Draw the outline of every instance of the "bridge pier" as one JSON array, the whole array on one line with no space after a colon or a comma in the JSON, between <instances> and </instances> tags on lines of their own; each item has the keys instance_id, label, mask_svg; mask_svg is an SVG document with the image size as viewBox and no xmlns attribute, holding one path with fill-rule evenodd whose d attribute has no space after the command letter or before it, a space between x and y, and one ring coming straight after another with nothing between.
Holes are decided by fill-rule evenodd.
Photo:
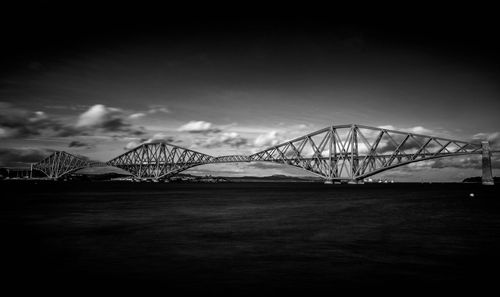
<instances>
[{"instance_id":1,"label":"bridge pier","mask_svg":"<svg viewBox=\"0 0 500 297\"><path fill-rule=\"evenodd\" d=\"M348 181L348 184L364 184L364 181L362 180L352 179Z\"/></svg>"},{"instance_id":2,"label":"bridge pier","mask_svg":"<svg viewBox=\"0 0 500 297\"><path fill-rule=\"evenodd\" d=\"M482 144L482 184L485 185L494 185L494 180L492 176L491 159L491 152L490 148L489 143L488 141L484 141L480 144Z\"/></svg>"},{"instance_id":3,"label":"bridge pier","mask_svg":"<svg viewBox=\"0 0 500 297\"><path fill-rule=\"evenodd\" d=\"M324 184L346 184L344 183L356 185L359 184L364 184L364 181L362 180L353 179L347 180L335 180L335 181L331 179L326 179L324 182Z\"/></svg>"}]
</instances>

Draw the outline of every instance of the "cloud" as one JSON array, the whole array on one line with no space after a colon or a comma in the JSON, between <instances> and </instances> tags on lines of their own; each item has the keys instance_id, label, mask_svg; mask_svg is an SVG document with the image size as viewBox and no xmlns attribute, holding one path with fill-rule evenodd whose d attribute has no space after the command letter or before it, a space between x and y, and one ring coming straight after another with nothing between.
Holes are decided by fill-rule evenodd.
<instances>
[{"instance_id":1,"label":"cloud","mask_svg":"<svg viewBox=\"0 0 500 297\"><path fill-rule=\"evenodd\" d=\"M74 154L73 152L73 155L85 161L92 162L98 162L98 160L95 160L88 157L84 155L78 154Z\"/></svg>"},{"instance_id":2,"label":"cloud","mask_svg":"<svg viewBox=\"0 0 500 297\"><path fill-rule=\"evenodd\" d=\"M67 137L80 135L84 135L86 136L91 135L91 133L84 129L79 129L73 126L71 126L67 125L69 126L64 126L59 129L55 135L55 136L62 137Z\"/></svg>"},{"instance_id":3,"label":"cloud","mask_svg":"<svg viewBox=\"0 0 500 297\"><path fill-rule=\"evenodd\" d=\"M122 109L110 107L100 104L96 104L91 107L80 115L74 127L69 127L61 132L59 136L66 136L82 134L91 135L97 131L106 133L110 132L117 133L125 133L135 135L140 135L145 134L143 130L137 127L135 127L127 121L127 117L125 113Z\"/></svg>"},{"instance_id":4,"label":"cloud","mask_svg":"<svg viewBox=\"0 0 500 297\"><path fill-rule=\"evenodd\" d=\"M276 131L267 132L269 133L258 135L254 141L254 145L258 147L265 147L263 146L269 147L274 146L278 144L280 140L279 133Z\"/></svg>"},{"instance_id":5,"label":"cloud","mask_svg":"<svg viewBox=\"0 0 500 297\"><path fill-rule=\"evenodd\" d=\"M403 141L400 139L396 140L396 144L395 144L387 139L383 139L385 140L380 141L376 151L377 153L381 153L394 152L399 144ZM412 153L417 150L424 144L422 140L418 139L423 143L420 144L416 142L412 139L410 139L405 142L403 146L399 147L401 152L403 151L407 153ZM435 147L438 145L432 142L432 143L427 144L426 149L430 149Z\"/></svg>"},{"instance_id":6,"label":"cloud","mask_svg":"<svg viewBox=\"0 0 500 297\"><path fill-rule=\"evenodd\" d=\"M167 135L163 133L156 133L150 138L144 141L146 143L152 143L173 142L176 140L171 136Z\"/></svg>"},{"instance_id":7,"label":"cloud","mask_svg":"<svg viewBox=\"0 0 500 297\"><path fill-rule=\"evenodd\" d=\"M491 147L495 149L500 149L500 132L494 132L492 133L478 133L474 135L473 135L472 139L478 141L489 141Z\"/></svg>"},{"instance_id":8,"label":"cloud","mask_svg":"<svg viewBox=\"0 0 500 297\"><path fill-rule=\"evenodd\" d=\"M394 130L398 131L411 133L416 134L428 135L429 136L433 136L437 133L434 130L428 129L421 126L417 126L408 128L404 128L396 127L392 125L381 125L383 126L378 126L378 128L390 130Z\"/></svg>"},{"instance_id":9,"label":"cloud","mask_svg":"<svg viewBox=\"0 0 500 297\"><path fill-rule=\"evenodd\" d=\"M70 147L77 147L75 148L82 147L90 147L90 145L79 141L71 141L68 146L68 147L72 148Z\"/></svg>"},{"instance_id":10,"label":"cloud","mask_svg":"<svg viewBox=\"0 0 500 297\"><path fill-rule=\"evenodd\" d=\"M100 125L106 121L108 117L111 112L107 107L101 104L98 104L91 107L86 111L79 116L79 119L77 123L76 122L76 127L82 127L95 126Z\"/></svg>"},{"instance_id":11,"label":"cloud","mask_svg":"<svg viewBox=\"0 0 500 297\"><path fill-rule=\"evenodd\" d=\"M8 135L8 131L4 128L0 128L0 138L6 138Z\"/></svg>"},{"instance_id":12,"label":"cloud","mask_svg":"<svg viewBox=\"0 0 500 297\"><path fill-rule=\"evenodd\" d=\"M200 146L205 148L209 148L225 146L229 146L234 148L238 148L244 146L248 144L248 139L241 137L238 133L234 132L225 132L219 135L214 136L202 141L198 141L195 145Z\"/></svg>"},{"instance_id":13,"label":"cloud","mask_svg":"<svg viewBox=\"0 0 500 297\"><path fill-rule=\"evenodd\" d=\"M458 159L456 158L444 158L433 160L432 164L431 164L430 168L445 168L449 167L465 169L463 168L470 168L479 169L483 166L482 165L480 158L476 157L466 156L467 157L462 157Z\"/></svg>"},{"instance_id":14,"label":"cloud","mask_svg":"<svg viewBox=\"0 0 500 297\"><path fill-rule=\"evenodd\" d=\"M436 134L436 132L430 129L425 128L421 126L415 126L415 127L396 129L398 130L415 134L420 134L425 135L432 136Z\"/></svg>"},{"instance_id":15,"label":"cloud","mask_svg":"<svg viewBox=\"0 0 500 297\"><path fill-rule=\"evenodd\" d=\"M146 112L150 114L161 113L171 113L171 111L166 107L162 105L150 105L148 111Z\"/></svg>"},{"instance_id":16,"label":"cloud","mask_svg":"<svg viewBox=\"0 0 500 297\"><path fill-rule=\"evenodd\" d=\"M287 166L279 163L265 162L252 162L247 165L247 166L258 169L283 169Z\"/></svg>"},{"instance_id":17,"label":"cloud","mask_svg":"<svg viewBox=\"0 0 500 297\"><path fill-rule=\"evenodd\" d=\"M144 138L136 139L127 143L125 147L124 148L125 150L129 150L133 149L138 146L145 143L169 143L178 142L171 136L167 135L163 133L157 133L152 136L152 137L148 138Z\"/></svg>"},{"instance_id":18,"label":"cloud","mask_svg":"<svg viewBox=\"0 0 500 297\"><path fill-rule=\"evenodd\" d=\"M124 146L124 150L129 150L133 149L141 144L143 142L136 141L132 141L128 143L127 143L125 147Z\"/></svg>"},{"instance_id":19,"label":"cloud","mask_svg":"<svg viewBox=\"0 0 500 297\"><path fill-rule=\"evenodd\" d=\"M42 111L37 111L33 112L20 108L16 107L9 103L0 102L0 138L20 138L32 136L38 136L49 132L58 131L64 128L64 125L56 121L51 119Z\"/></svg>"},{"instance_id":20,"label":"cloud","mask_svg":"<svg viewBox=\"0 0 500 297\"><path fill-rule=\"evenodd\" d=\"M431 169L442 169L446 168L465 169L469 169L482 170L482 160L480 155L463 155L465 156L446 157L429 160L418 161L407 165L402 169L396 169L390 171L397 171L414 172L427 170ZM493 168L500 168L500 156L492 156L491 160Z\"/></svg>"},{"instance_id":21,"label":"cloud","mask_svg":"<svg viewBox=\"0 0 500 297\"><path fill-rule=\"evenodd\" d=\"M197 133L205 133L203 134L210 133L217 133L222 131L218 128L213 127L212 123L204 121L191 121L187 123L178 128L178 131L182 132Z\"/></svg>"},{"instance_id":22,"label":"cloud","mask_svg":"<svg viewBox=\"0 0 500 297\"><path fill-rule=\"evenodd\" d=\"M129 115L129 118L132 119L137 119L145 116L147 114L143 113L136 113Z\"/></svg>"},{"instance_id":23,"label":"cloud","mask_svg":"<svg viewBox=\"0 0 500 297\"><path fill-rule=\"evenodd\" d=\"M68 124L66 118L63 123L62 119L58 119L50 116L42 111L30 111L22 108L16 107L9 103L0 102L0 138L25 138L33 136L52 137L65 137L81 135L89 136L93 135L97 132L102 133L117 133L133 135L141 135L145 133L143 128L134 126L128 122L128 118L125 113L121 109L109 107L99 104L92 106L78 117L75 124Z\"/></svg>"},{"instance_id":24,"label":"cloud","mask_svg":"<svg viewBox=\"0 0 500 297\"><path fill-rule=\"evenodd\" d=\"M93 128L103 128L108 129L112 131L117 131L128 125L123 122L123 120L121 117L121 110L116 108L107 107L101 104L97 104L92 106L86 111L80 115L78 120L75 126L78 128L92 127Z\"/></svg>"},{"instance_id":25,"label":"cloud","mask_svg":"<svg viewBox=\"0 0 500 297\"><path fill-rule=\"evenodd\" d=\"M395 140L396 144L389 140L388 136L384 136L380 142L377 148L377 152L380 153L393 152L402 141L403 141L404 137L388 132ZM434 136L438 133L430 129L419 126L404 128L397 127L390 125L378 126L378 128L392 130L414 134L419 134L429 136ZM405 144L400 148L408 153L415 151L421 147L428 139L423 137L415 136L415 137L419 143L418 143L413 139L408 139ZM365 135L372 144L378 135L378 132L375 131L367 133L363 131ZM426 147L426 149L430 149L437 148L438 144L434 142L430 142Z\"/></svg>"},{"instance_id":26,"label":"cloud","mask_svg":"<svg viewBox=\"0 0 500 297\"><path fill-rule=\"evenodd\" d=\"M31 148L27 149L18 149L0 148L0 166L29 166L30 163L35 163L40 161L49 156L54 151L50 149L35 149Z\"/></svg>"},{"instance_id":27,"label":"cloud","mask_svg":"<svg viewBox=\"0 0 500 297\"><path fill-rule=\"evenodd\" d=\"M144 117L148 115L161 114L167 114L172 112L165 106L161 105L150 105L148 109L149 110L133 113L128 116L128 118L133 120L138 119Z\"/></svg>"},{"instance_id":28,"label":"cloud","mask_svg":"<svg viewBox=\"0 0 500 297\"><path fill-rule=\"evenodd\" d=\"M0 138L9 138L16 135L17 133L18 132L13 129L5 127L0 127Z\"/></svg>"},{"instance_id":29,"label":"cloud","mask_svg":"<svg viewBox=\"0 0 500 297\"><path fill-rule=\"evenodd\" d=\"M482 169L482 160L479 154L475 156L467 156L452 158L442 158L434 160L430 168L445 168L447 167L463 169L471 168L478 169ZM500 168L500 156L493 155L491 158L492 166L494 168Z\"/></svg>"},{"instance_id":30,"label":"cloud","mask_svg":"<svg viewBox=\"0 0 500 297\"><path fill-rule=\"evenodd\" d=\"M36 122L38 121L47 119L48 117L45 112L41 111L38 111L34 112L32 117L30 118L29 119L30 122Z\"/></svg>"}]
</instances>

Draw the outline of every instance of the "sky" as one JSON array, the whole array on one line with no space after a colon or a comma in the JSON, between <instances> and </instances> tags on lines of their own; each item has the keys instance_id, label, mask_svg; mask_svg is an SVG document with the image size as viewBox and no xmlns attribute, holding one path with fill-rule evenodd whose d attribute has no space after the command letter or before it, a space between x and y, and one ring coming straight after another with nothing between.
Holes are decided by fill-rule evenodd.
<instances>
[{"instance_id":1,"label":"sky","mask_svg":"<svg viewBox=\"0 0 500 297\"><path fill-rule=\"evenodd\" d=\"M228 15L208 18L188 17L171 18L163 23L83 19L71 20L38 19L28 22L10 19L1 25L6 28L2 43L0 78L0 166L25 166L46 156L56 149L97 160L107 161L144 142L165 141L211 155L248 154L328 126L354 123L377 127L390 126L398 130L424 131L428 134L467 141L489 140L494 148L500 149L500 59L495 27L487 21L470 23L458 22L431 23L396 21L379 24L333 23L330 17L237 17ZM376 176L398 180L457 181L469 176L480 176L480 157L457 157L446 166L438 166L433 161L398 168ZM304 171L279 165L252 164L205 165L191 169L190 173L233 176L282 174L307 175ZM498 158L494 157L495 174L498 175Z\"/></svg>"}]
</instances>

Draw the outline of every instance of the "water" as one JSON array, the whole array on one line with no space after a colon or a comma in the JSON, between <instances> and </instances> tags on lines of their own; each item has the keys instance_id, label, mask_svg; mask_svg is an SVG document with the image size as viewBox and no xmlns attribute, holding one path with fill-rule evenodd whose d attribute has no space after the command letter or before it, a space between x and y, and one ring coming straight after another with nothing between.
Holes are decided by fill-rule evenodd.
<instances>
[{"instance_id":1,"label":"water","mask_svg":"<svg viewBox=\"0 0 500 297\"><path fill-rule=\"evenodd\" d=\"M500 209L499 188L467 184L326 185L315 183L230 183L208 184L102 183L49 183L3 182L1 215L3 268L10 273L6 283L25 287L26 282L49 287L53 284L90 288L98 284L110 287L160 287L188 292L289 292L369 288L390 288L401 287L417 289L438 287L446 289L471 288L475 290L492 286L497 276L500 242Z\"/></svg>"}]
</instances>

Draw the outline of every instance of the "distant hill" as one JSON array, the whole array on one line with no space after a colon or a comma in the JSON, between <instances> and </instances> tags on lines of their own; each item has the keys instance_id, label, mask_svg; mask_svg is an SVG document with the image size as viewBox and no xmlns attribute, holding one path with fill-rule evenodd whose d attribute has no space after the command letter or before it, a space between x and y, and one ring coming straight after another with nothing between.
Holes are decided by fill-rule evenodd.
<instances>
[{"instance_id":1,"label":"distant hill","mask_svg":"<svg viewBox=\"0 0 500 297\"><path fill-rule=\"evenodd\" d=\"M466 178L461 182L466 183L481 183L482 181L480 176L476 176L478 177L472 177ZM494 182L496 183L500 183L500 177L494 177Z\"/></svg>"},{"instance_id":2,"label":"distant hill","mask_svg":"<svg viewBox=\"0 0 500 297\"><path fill-rule=\"evenodd\" d=\"M313 176L289 176L280 174L268 176L247 176L235 177L213 176L199 176L186 173L180 173L174 176L180 180L195 181L202 181L208 179L213 179L218 181L237 182L319 182L324 180L322 178ZM79 170L72 175L74 179L97 180L108 180L113 178L129 176L132 175L128 172L119 168L109 166L105 167L91 167Z\"/></svg>"},{"instance_id":3,"label":"distant hill","mask_svg":"<svg viewBox=\"0 0 500 297\"><path fill-rule=\"evenodd\" d=\"M319 177L309 176L293 176L281 175L277 175L265 176L252 176L230 177L225 177L213 176L213 178L218 178L226 180L230 182L311 182L322 181L323 179ZM185 177L200 178L199 176L195 176L190 174L183 174L181 173L176 176Z\"/></svg>"},{"instance_id":4,"label":"distant hill","mask_svg":"<svg viewBox=\"0 0 500 297\"><path fill-rule=\"evenodd\" d=\"M130 173L122 169L116 167L110 166L106 166L102 167L89 167L78 170L73 173L69 179L74 180L93 180L95 181L100 180L104 181L114 179L112 178L126 177L131 175Z\"/></svg>"},{"instance_id":5,"label":"distant hill","mask_svg":"<svg viewBox=\"0 0 500 297\"><path fill-rule=\"evenodd\" d=\"M113 172L109 173L105 173L87 174L74 174L67 178L73 180L96 181L108 181L115 178L120 178L129 176L131 175L126 175L118 173L114 173Z\"/></svg>"},{"instance_id":6,"label":"distant hill","mask_svg":"<svg viewBox=\"0 0 500 297\"><path fill-rule=\"evenodd\" d=\"M106 175L110 174L123 175L131 175L131 173L119 168L111 166L105 166L101 167L89 167L78 170L74 173L77 175Z\"/></svg>"}]
</instances>

